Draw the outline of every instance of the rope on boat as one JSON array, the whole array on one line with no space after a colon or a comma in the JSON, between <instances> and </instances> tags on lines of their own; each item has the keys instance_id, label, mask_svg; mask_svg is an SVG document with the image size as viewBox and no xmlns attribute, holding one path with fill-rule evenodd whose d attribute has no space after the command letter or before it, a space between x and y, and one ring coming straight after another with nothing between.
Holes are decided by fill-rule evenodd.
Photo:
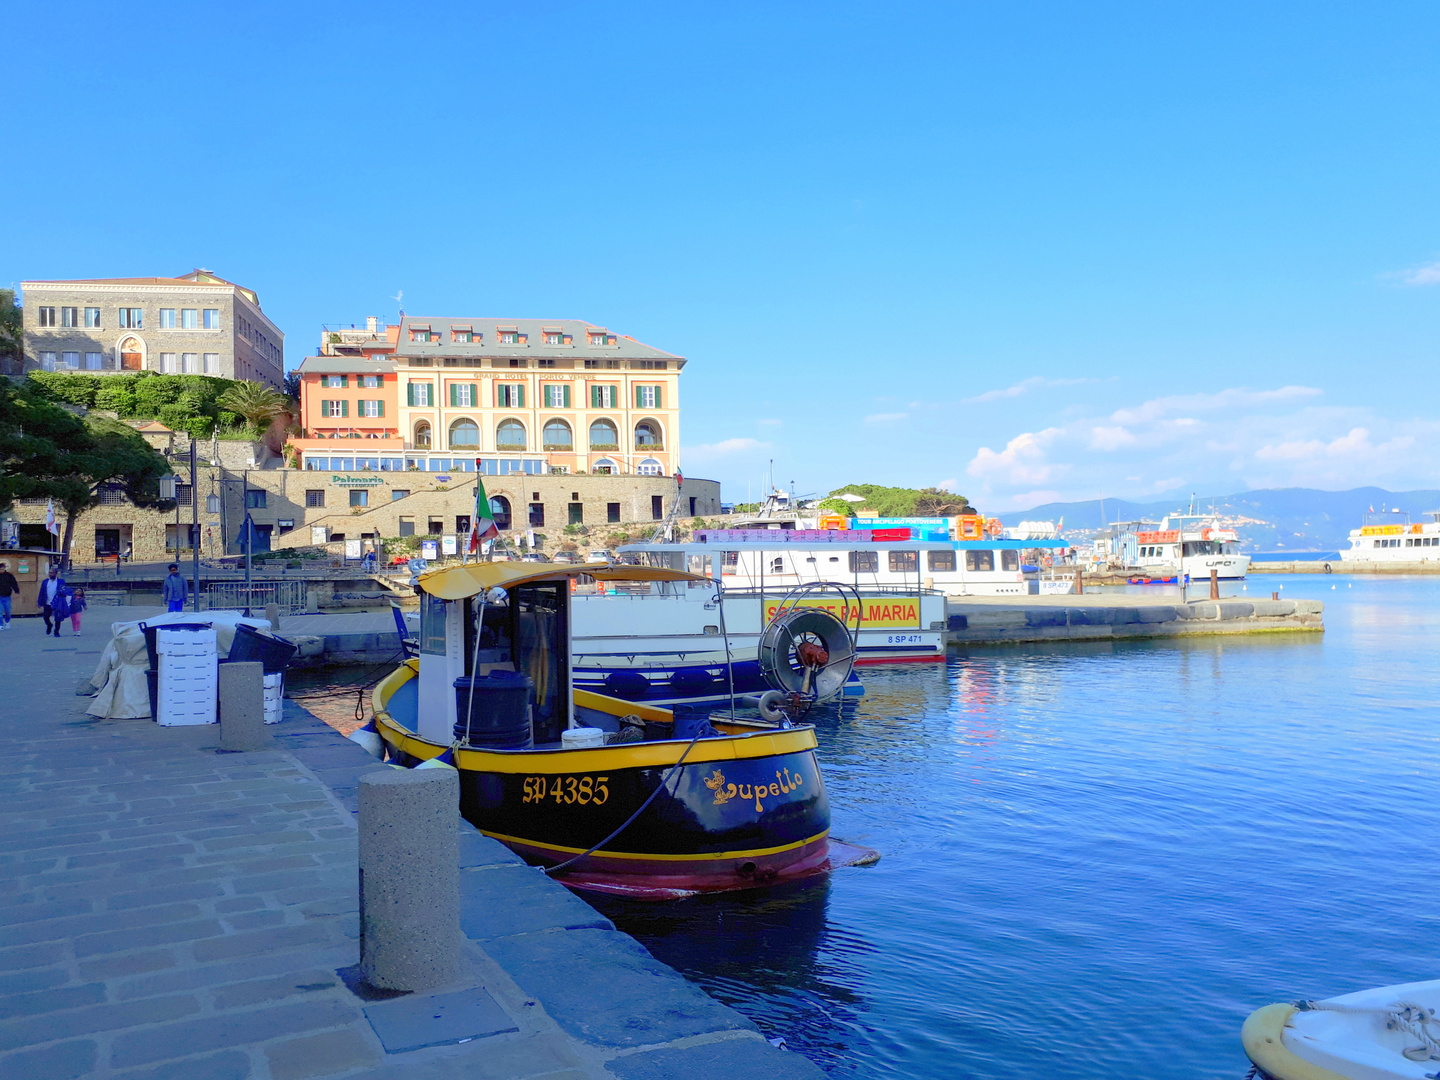
<instances>
[{"instance_id":1,"label":"rope on boat","mask_svg":"<svg viewBox=\"0 0 1440 1080\"><path fill-rule=\"evenodd\" d=\"M1381 1007L1350 1006L1327 1001L1304 1000L1292 1003L1298 1011L1327 1011L1345 1014L1366 1015L1378 1014L1384 1017L1387 1030L1402 1032L1417 1040L1420 1045L1404 1048L1401 1052L1409 1061L1440 1061L1440 1026L1430 1027L1436 1020L1436 1011L1416 1004L1402 1001Z\"/></svg>"},{"instance_id":2,"label":"rope on boat","mask_svg":"<svg viewBox=\"0 0 1440 1080\"><path fill-rule=\"evenodd\" d=\"M579 861L594 853L619 835L635 821L640 815L666 787L670 780L678 771L691 751L705 733L703 726L691 741L675 764L666 773L661 781L642 804L618 827L610 834L587 850L553 867L540 867L541 872L547 876L555 876Z\"/></svg>"}]
</instances>

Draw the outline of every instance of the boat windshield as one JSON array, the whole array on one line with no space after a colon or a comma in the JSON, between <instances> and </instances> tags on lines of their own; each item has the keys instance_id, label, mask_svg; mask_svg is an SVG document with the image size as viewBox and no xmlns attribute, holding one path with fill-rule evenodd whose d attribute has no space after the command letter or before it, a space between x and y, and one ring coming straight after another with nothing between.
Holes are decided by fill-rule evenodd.
<instances>
[{"instance_id":1,"label":"boat windshield","mask_svg":"<svg viewBox=\"0 0 1440 1080\"><path fill-rule=\"evenodd\" d=\"M477 598L467 599L465 670L470 675L477 655L482 671L494 662L530 676L533 683L532 716L536 743L557 742L564 727L568 665L565 582L537 582L510 587L504 601L485 603L478 654L475 647L476 616L480 606Z\"/></svg>"}]
</instances>

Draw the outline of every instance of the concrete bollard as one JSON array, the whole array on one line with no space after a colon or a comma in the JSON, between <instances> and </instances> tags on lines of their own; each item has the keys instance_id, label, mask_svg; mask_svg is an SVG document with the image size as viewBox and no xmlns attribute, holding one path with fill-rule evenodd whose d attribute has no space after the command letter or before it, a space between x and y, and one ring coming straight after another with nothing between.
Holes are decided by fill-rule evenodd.
<instances>
[{"instance_id":1,"label":"concrete bollard","mask_svg":"<svg viewBox=\"0 0 1440 1080\"><path fill-rule=\"evenodd\" d=\"M263 663L255 662L222 663L218 667L218 693L221 749L225 751L253 751L271 748L271 739L264 723Z\"/></svg>"},{"instance_id":2,"label":"concrete bollard","mask_svg":"<svg viewBox=\"0 0 1440 1080\"><path fill-rule=\"evenodd\" d=\"M270 628L272 632L278 632L280 627L280 620L278 604L274 603L270 603L265 606L265 618L270 624Z\"/></svg>"},{"instance_id":3,"label":"concrete bollard","mask_svg":"<svg viewBox=\"0 0 1440 1080\"><path fill-rule=\"evenodd\" d=\"M366 982L379 988L425 992L456 983L460 972L460 920L458 826L459 774L451 767L418 770L384 769L361 775L358 796L361 975Z\"/></svg>"}]
</instances>

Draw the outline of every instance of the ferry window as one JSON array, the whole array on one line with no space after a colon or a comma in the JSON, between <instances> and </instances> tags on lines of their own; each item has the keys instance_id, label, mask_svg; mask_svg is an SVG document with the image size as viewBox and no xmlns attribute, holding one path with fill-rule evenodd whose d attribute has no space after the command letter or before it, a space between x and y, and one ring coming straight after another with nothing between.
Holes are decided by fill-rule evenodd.
<instances>
[{"instance_id":1,"label":"ferry window","mask_svg":"<svg viewBox=\"0 0 1440 1080\"><path fill-rule=\"evenodd\" d=\"M918 551L892 551L888 553L888 567L891 572L912 572L918 570Z\"/></svg>"},{"instance_id":2,"label":"ferry window","mask_svg":"<svg viewBox=\"0 0 1440 1080\"><path fill-rule=\"evenodd\" d=\"M967 571L994 571L994 552L990 550L968 550L966 554L966 565Z\"/></svg>"},{"instance_id":3,"label":"ferry window","mask_svg":"<svg viewBox=\"0 0 1440 1080\"><path fill-rule=\"evenodd\" d=\"M1001 550L1002 569L1008 571L1015 571L1019 569L1019 552L1015 550Z\"/></svg>"},{"instance_id":4,"label":"ferry window","mask_svg":"<svg viewBox=\"0 0 1440 1080\"><path fill-rule=\"evenodd\" d=\"M878 572L879 564L878 552L852 551L848 553L849 569L852 573L873 573Z\"/></svg>"},{"instance_id":5,"label":"ferry window","mask_svg":"<svg viewBox=\"0 0 1440 1080\"><path fill-rule=\"evenodd\" d=\"M929 571L934 572L940 571L951 572L956 569L955 555L953 551L929 551L927 555L927 563Z\"/></svg>"},{"instance_id":6,"label":"ferry window","mask_svg":"<svg viewBox=\"0 0 1440 1080\"><path fill-rule=\"evenodd\" d=\"M779 573L783 572L783 557L776 557L771 562L770 570L774 573Z\"/></svg>"},{"instance_id":7,"label":"ferry window","mask_svg":"<svg viewBox=\"0 0 1440 1080\"><path fill-rule=\"evenodd\" d=\"M738 565L738 552L734 551L722 552L722 567L734 567Z\"/></svg>"}]
</instances>

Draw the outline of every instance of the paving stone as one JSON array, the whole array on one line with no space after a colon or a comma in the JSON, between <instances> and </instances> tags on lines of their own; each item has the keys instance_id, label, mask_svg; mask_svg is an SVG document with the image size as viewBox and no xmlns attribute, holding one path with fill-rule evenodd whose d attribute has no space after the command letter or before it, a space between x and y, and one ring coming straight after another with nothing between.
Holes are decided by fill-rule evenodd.
<instances>
[{"instance_id":1,"label":"paving stone","mask_svg":"<svg viewBox=\"0 0 1440 1080\"><path fill-rule=\"evenodd\" d=\"M215 909L218 914L227 914L235 912L253 910L264 907L264 901L257 897L237 897L220 900L215 905Z\"/></svg>"},{"instance_id":2,"label":"paving stone","mask_svg":"<svg viewBox=\"0 0 1440 1080\"><path fill-rule=\"evenodd\" d=\"M215 991L213 998L214 1009L219 1010L238 1008L307 993L313 993L334 988L343 985L332 971L300 971L280 977L224 986Z\"/></svg>"},{"instance_id":3,"label":"paving stone","mask_svg":"<svg viewBox=\"0 0 1440 1080\"><path fill-rule=\"evenodd\" d=\"M109 1073L111 1080L245 1080L252 1076L252 1064L249 1054L236 1050L229 1050L217 1054L188 1058L158 1066Z\"/></svg>"},{"instance_id":4,"label":"paving stone","mask_svg":"<svg viewBox=\"0 0 1440 1080\"><path fill-rule=\"evenodd\" d=\"M775 1048L761 1038L735 1038L683 1048L664 1048L645 1051L616 1058L607 1063L607 1070L620 1080L671 1080L676 1077L723 1077L727 1080L824 1080L825 1072L801 1055Z\"/></svg>"},{"instance_id":5,"label":"paving stone","mask_svg":"<svg viewBox=\"0 0 1440 1080\"><path fill-rule=\"evenodd\" d=\"M199 1003L191 994L99 1005L69 1011L0 1022L0 1050L7 1050L70 1037L164 1022L195 1013L199 1010Z\"/></svg>"},{"instance_id":6,"label":"paving stone","mask_svg":"<svg viewBox=\"0 0 1440 1080\"><path fill-rule=\"evenodd\" d=\"M12 1077L16 1080L75 1080L92 1075L97 1057L97 1044L89 1039L62 1043L52 1046L0 1055L0 1076Z\"/></svg>"},{"instance_id":7,"label":"paving stone","mask_svg":"<svg viewBox=\"0 0 1440 1080\"><path fill-rule=\"evenodd\" d=\"M285 922L286 916L285 911L268 909L239 913L227 916L225 921L234 931L245 931L268 927L279 926Z\"/></svg>"},{"instance_id":8,"label":"paving stone","mask_svg":"<svg viewBox=\"0 0 1440 1080\"><path fill-rule=\"evenodd\" d=\"M174 950L161 949L137 953L126 953L114 956L104 956L80 963L78 967L81 978L102 980L147 973L172 967L178 962Z\"/></svg>"},{"instance_id":9,"label":"paving stone","mask_svg":"<svg viewBox=\"0 0 1440 1080\"><path fill-rule=\"evenodd\" d=\"M286 831L278 830L260 831L246 835L220 839L203 843L202 847L205 852L212 853L250 849L261 850L292 844L312 842L316 837L309 831Z\"/></svg>"},{"instance_id":10,"label":"paving stone","mask_svg":"<svg viewBox=\"0 0 1440 1080\"><path fill-rule=\"evenodd\" d=\"M28 945L0 949L0 972L48 966L65 958L63 943L46 943L46 944Z\"/></svg>"},{"instance_id":11,"label":"paving stone","mask_svg":"<svg viewBox=\"0 0 1440 1080\"><path fill-rule=\"evenodd\" d=\"M499 1035L484 1040L478 1045L479 1053L453 1054L423 1063L403 1057L387 1059L386 1065L361 1075L367 1080L520 1080L526 1078L553 1080L593 1080L594 1073L580 1071L581 1060L561 1035L511 1036Z\"/></svg>"},{"instance_id":12,"label":"paving stone","mask_svg":"<svg viewBox=\"0 0 1440 1080\"><path fill-rule=\"evenodd\" d=\"M166 904L177 901L206 899L223 895L223 886L217 882L196 882L164 886L115 894L105 898L105 907L112 911Z\"/></svg>"},{"instance_id":13,"label":"paving stone","mask_svg":"<svg viewBox=\"0 0 1440 1080\"><path fill-rule=\"evenodd\" d=\"M198 942L192 949L197 961L204 962L238 956L286 950L302 944L323 941L330 937L328 928L320 924L310 923L235 934Z\"/></svg>"},{"instance_id":14,"label":"paving stone","mask_svg":"<svg viewBox=\"0 0 1440 1080\"><path fill-rule=\"evenodd\" d=\"M353 943L345 942L323 949L310 945L291 951L244 957L220 963L196 965L144 975L118 983L112 990L116 1000L130 1000L190 990L203 990L262 978L286 976L296 971L306 971L316 967L331 972L354 961L356 953Z\"/></svg>"},{"instance_id":15,"label":"paving stone","mask_svg":"<svg viewBox=\"0 0 1440 1080\"><path fill-rule=\"evenodd\" d=\"M201 919L192 921L155 925L88 935L75 940L73 947L77 958L130 949L144 948L214 937L224 933L223 926L215 919Z\"/></svg>"},{"instance_id":16,"label":"paving stone","mask_svg":"<svg viewBox=\"0 0 1440 1080\"><path fill-rule=\"evenodd\" d=\"M353 1022L359 1018L359 1011L353 1004L330 998L188 1020L144 1031L127 1032L116 1036L112 1045L111 1067L143 1064L215 1049L225 1049L264 1041L284 1035L328 1029Z\"/></svg>"},{"instance_id":17,"label":"paving stone","mask_svg":"<svg viewBox=\"0 0 1440 1080\"><path fill-rule=\"evenodd\" d=\"M373 1042L361 1028L331 1032L320 1035L305 1037L266 1047L265 1052L273 1080L301 1080L308 1077L329 1075L377 1063L383 1056L373 1047Z\"/></svg>"},{"instance_id":18,"label":"paving stone","mask_svg":"<svg viewBox=\"0 0 1440 1080\"><path fill-rule=\"evenodd\" d=\"M479 987L447 994L407 995L365 1006L364 1013L388 1054L394 1054L516 1031L518 1027L485 989Z\"/></svg>"},{"instance_id":19,"label":"paving stone","mask_svg":"<svg viewBox=\"0 0 1440 1080\"><path fill-rule=\"evenodd\" d=\"M64 967L51 967L0 974L0 995L21 994L66 984L70 981L70 972Z\"/></svg>"},{"instance_id":20,"label":"paving stone","mask_svg":"<svg viewBox=\"0 0 1440 1080\"><path fill-rule=\"evenodd\" d=\"M615 930L614 924L567 889L558 888L535 869L523 864L461 871L462 931L470 938L483 941L493 938L553 929L588 928Z\"/></svg>"},{"instance_id":21,"label":"paving stone","mask_svg":"<svg viewBox=\"0 0 1440 1080\"><path fill-rule=\"evenodd\" d=\"M72 1009L103 1002L106 996L103 984L91 983L78 986L46 989L0 998L0 1020Z\"/></svg>"},{"instance_id":22,"label":"paving stone","mask_svg":"<svg viewBox=\"0 0 1440 1080\"><path fill-rule=\"evenodd\" d=\"M471 823L462 820L458 833L460 853L460 868L465 869L475 867L495 865L524 865L523 860L511 850L492 838L480 833Z\"/></svg>"},{"instance_id":23,"label":"paving stone","mask_svg":"<svg viewBox=\"0 0 1440 1080\"><path fill-rule=\"evenodd\" d=\"M484 947L526 993L540 1000L551 1017L568 1033L593 1044L621 1047L655 1044L695 1035L732 1030L756 1030L749 1020L713 999L672 970L653 959L636 941L616 931L585 929L491 939Z\"/></svg>"}]
</instances>

